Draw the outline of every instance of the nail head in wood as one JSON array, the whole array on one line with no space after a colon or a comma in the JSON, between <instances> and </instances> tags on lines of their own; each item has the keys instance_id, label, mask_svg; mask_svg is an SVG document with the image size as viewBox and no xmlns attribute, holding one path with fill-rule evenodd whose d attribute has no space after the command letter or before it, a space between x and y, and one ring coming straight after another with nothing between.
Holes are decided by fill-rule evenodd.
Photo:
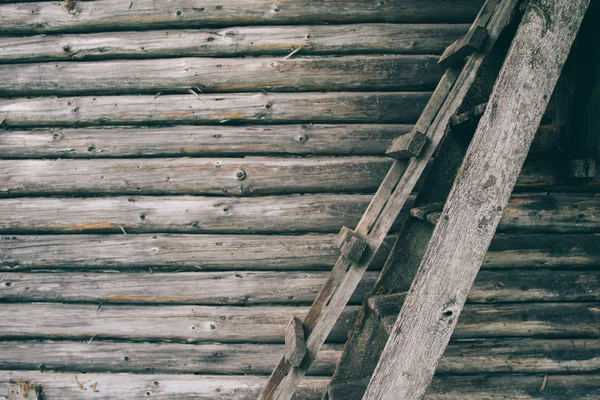
<instances>
[{"instance_id":1,"label":"nail head in wood","mask_svg":"<svg viewBox=\"0 0 600 400\"><path fill-rule=\"evenodd\" d=\"M15 381L10 381L8 387L8 400L41 400L41 396L42 390L41 386L33 382L30 382L19 380Z\"/></svg>"},{"instance_id":2,"label":"nail head in wood","mask_svg":"<svg viewBox=\"0 0 600 400\"><path fill-rule=\"evenodd\" d=\"M285 334L285 360L293 367L298 367L301 363L305 356L307 351L305 340L303 324L298 317L293 317L287 327Z\"/></svg>"},{"instance_id":3,"label":"nail head in wood","mask_svg":"<svg viewBox=\"0 0 600 400\"><path fill-rule=\"evenodd\" d=\"M488 35L486 28L478 25L471 28L467 34L450 45L444 52L437 63L447 68L455 64L463 61L465 57L475 52L480 49Z\"/></svg>"},{"instance_id":4,"label":"nail head in wood","mask_svg":"<svg viewBox=\"0 0 600 400\"><path fill-rule=\"evenodd\" d=\"M342 228L337 239L337 244L340 249L342 255L347 259L353 262L359 262L365 252L367 247L367 243L359 236L352 230L346 227L342 227Z\"/></svg>"},{"instance_id":5,"label":"nail head in wood","mask_svg":"<svg viewBox=\"0 0 600 400\"><path fill-rule=\"evenodd\" d=\"M404 159L419 156L428 139L425 134L417 130L410 131L410 133L396 137L386 152L386 155L395 159Z\"/></svg>"}]
</instances>

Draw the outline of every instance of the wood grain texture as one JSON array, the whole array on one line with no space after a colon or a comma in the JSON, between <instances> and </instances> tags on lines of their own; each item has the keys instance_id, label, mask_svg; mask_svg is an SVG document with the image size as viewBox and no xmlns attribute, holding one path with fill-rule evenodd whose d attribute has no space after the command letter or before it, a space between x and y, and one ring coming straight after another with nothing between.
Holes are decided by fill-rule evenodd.
<instances>
[{"instance_id":1,"label":"wood grain texture","mask_svg":"<svg viewBox=\"0 0 600 400\"><path fill-rule=\"evenodd\" d=\"M42 339L68 340L112 339L122 341L169 341L187 343L213 342L228 343L262 343L283 344L285 328L292 316L305 317L309 308L279 306L229 307L192 305L184 306L149 306L102 304L5 303L0 310L3 324L0 328L0 337L4 339ZM597 303L501 303L497 304L468 304L460 323L454 334L455 339L515 337L570 338L600 338L600 309ZM356 318L358 306L347 306L328 337L327 342L343 343ZM380 309L382 322L390 331L398 311L397 303L399 296L390 295L376 307Z\"/></svg>"},{"instance_id":2,"label":"wood grain texture","mask_svg":"<svg viewBox=\"0 0 600 400\"><path fill-rule=\"evenodd\" d=\"M234 26L222 29L166 30L139 32L121 32L32 36L24 37L4 37L0 50L0 63L62 61L81 60L134 59L184 57L258 56L274 55L286 56L293 50L301 48L298 56L313 55L341 55L374 53L385 54L441 54L446 47L468 30L468 25L462 24L354 24L348 25L261 26L257 27Z\"/></svg>"},{"instance_id":3,"label":"wood grain texture","mask_svg":"<svg viewBox=\"0 0 600 400\"><path fill-rule=\"evenodd\" d=\"M0 99L0 118L5 118L4 127L30 127L150 124L158 123L180 124L269 123L413 123L418 117L431 94L426 92L401 92L355 93L340 92L336 93L264 93L163 95L117 96Z\"/></svg>"},{"instance_id":4,"label":"wood grain texture","mask_svg":"<svg viewBox=\"0 0 600 400\"><path fill-rule=\"evenodd\" d=\"M528 5L489 100L487 109L482 117L444 208L443 216L435 229L412 286L365 394L364 400L419 399L423 398L454 329L471 286L475 279L526 157L535 134L590 1L548 1L542 0Z\"/></svg>"},{"instance_id":5,"label":"wood grain texture","mask_svg":"<svg viewBox=\"0 0 600 400\"><path fill-rule=\"evenodd\" d=\"M213 272L150 273L146 271L138 273L22 273L6 272L0 273L0 300L8 302L66 302L141 304L251 305L277 304L288 305L311 304L327 278L327 272L247 272L243 271ZM517 270L491 270L481 271L468 296L468 302L489 303L537 301L600 301L600 270L553 270L528 268ZM378 272L367 272L348 303L355 305L360 304L373 287L378 276Z\"/></svg>"},{"instance_id":6,"label":"wood grain texture","mask_svg":"<svg viewBox=\"0 0 600 400\"><path fill-rule=\"evenodd\" d=\"M0 74L13 77L0 83L0 96L48 96L118 94L155 94L159 92L188 93L190 89L200 93L224 93L254 91L260 89L270 92L345 91L379 91L430 90L434 88L444 71L437 63L437 56L367 56L274 58L185 58L150 60L122 60L95 62L64 62L0 65Z\"/></svg>"},{"instance_id":7,"label":"wood grain texture","mask_svg":"<svg viewBox=\"0 0 600 400\"><path fill-rule=\"evenodd\" d=\"M252 196L299 193L334 193L339 192L374 193L391 165L391 160L381 157L346 157L342 158L231 158L209 159L205 158L151 159L120 159L100 161L82 160L56 160L48 161L20 160L0 161L0 175L6 177L0 185L0 196L39 195L91 195L100 194L104 196L124 194L137 195L183 194L198 195Z\"/></svg>"},{"instance_id":8,"label":"wood grain texture","mask_svg":"<svg viewBox=\"0 0 600 400\"><path fill-rule=\"evenodd\" d=\"M67 341L22 341L0 342L0 350L3 355L0 364L1 370L33 370L75 372L114 373L142 371L146 374L151 373L242 374L265 375L271 372L283 351L283 345L251 344L189 344L167 343L128 343L94 340L90 343ZM592 339L556 340L534 339L490 339L484 340L453 341L449 345L438 369L438 375L451 375L514 373L548 374L571 373L594 373L600 371L600 341ZM342 344L325 344L308 371L308 375L331 375L340 356Z\"/></svg>"},{"instance_id":9,"label":"wood grain texture","mask_svg":"<svg viewBox=\"0 0 600 400\"><path fill-rule=\"evenodd\" d=\"M77 2L71 11L63 10L59 2L48 2L0 4L0 35L18 35L36 33L81 32L111 30L166 28L204 28L208 26L229 26L233 23L241 25L300 24L375 22L471 22L482 4L482 0L458 0L450 4L443 0L430 0L425 2L416 0L391 1L366 5L360 0L344 1L336 0L325 3L304 4L289 0L281 1L275 5L267 0L246 0L229 4L214 0L208 0L200 6L192 0L156 3L151 0L139 0L130 7L128 2L124 3L118 0L102 0L91 2Z\"/></svg>"},{"instance_id":10,"label":"wood grain texture","mask_svg":"<svg viewBox=\"0 0 600 400\"><path fill-rule=\"evenodd\" d=\"M44 386L47 397L68 400L93 399L102 400L141 400L149 397L160 400L183 400L191 398L202 400L253 400L258 396L260 389L266 381L266 377L250 376L191 375L157 374L142 375L136 374L75 374L46 373L27 371L2 371L0 377L0 400L7 391L7 380L15 378L25 378L39 382ZM504 374L506 375L486 375L435 377L425 400L483 400L491 398L506 400L517 398L528 400L540 400L548 398L594 400L600 395L600 383L597 374L565 375L548 375L545 391L539 392L544 376L530 375ZM294 399L299 400L320 400L329 380L325 378L307 378L302 382ZM83 389L79 388L78 382L83 384Z\"/></svg>"},{"instance_id":11,"label":"wood grain texture","mask_svg":"<svg viewBox=\"0 0 600 400\"><path fill-rule=\"evenodd\" d=\"M340 255L335 242L337 234L285 235L242 235L148 234L125 235L121 234L52 235L32 236L3 236L0 241L0 271L52 270L111 270L122 271L133 269L148 271L148 267L156 271L212 271L235 270L239 271L266 270L290 271L329 270ZM541 268L555 268L578 269L600 266L600 235L558 234L554 235L532 234L500 234L495 237L481 267L488 269ZM393 234L385 240L380 251L371 264L370 269L376 270L382 267L396 238Z\"/></svg>"},{"instance_id":12,"label":"wood grain texture","mask_svg":"<svg viewBox=\"0 0 600 400\"><path fill-rule=\"evenodd\" d=\"M285 154L302 155L383 155L395 137L411 131L413 125L385 125L371 124L329 125L313 124L292 125L212 126L133 127L59 128L0 131L0 158L103 158L134 157L212 156ZM537 157L550 155L556 148L558 133L553 126L544 125L539 129L529 154Z\"/></svg>"}]
</instances>

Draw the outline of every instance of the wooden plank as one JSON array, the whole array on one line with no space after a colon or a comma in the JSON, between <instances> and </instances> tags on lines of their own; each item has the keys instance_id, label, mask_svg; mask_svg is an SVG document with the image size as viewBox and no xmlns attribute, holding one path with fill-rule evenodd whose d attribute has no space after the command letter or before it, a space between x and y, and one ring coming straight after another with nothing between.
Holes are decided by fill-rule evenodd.
<instances>
[{"instance_id":1,"label":"wooden plank","mask_svg":"<svg viewBox=\"0 0 600 400\"><path fill-rule=\"evenodd\" d=\"M259 56L274 55L285 56L295 49L301 49L298 55L340 55L377 53L382 54L441 54L447 46L467 32L469 26L465 24L353 24L349 25L324 25L243 27L237 26L220 29L192 29L147 31L142 35L134 31L102 33L30 36L26 37L4 37L0 51L0 62L4 63L79 60L135 59L181 57Z\"/></svg>"},{"instance_id":2,"label":"wooden plank","mask_svg":"<svg viewBox=\"0 0 600 400\"><path fill-rule=\"evenodd\" d=\"M319 290L327 279L327 272L247 272L243 271L211 272L150 273L146 271L138 273L83 273L79 272L63 273L26 273L4 272L0 274L0 300L7 302L61 302L119 304L175 304L218 305L307 305L313 302ZM468 303L492 303L531 301L600 301L600 270L557 270L524 268L517 270L489 270L481 271L468 297ZM378 276L378 272L367 272L348 303L358 306L373 287Z\"/></svg>"},{"instance_id":3,"label":"wooden plank","mask_svg":"<svg viewBox=\"0 0 600 400\"><path fill-rule=\"evenodd\" d=\"M221 271L226 270L249 271L293 271L328 270L340 255L335 242L337 235L317 234L292 236L288 235L242 235L148 234L126 235L120 234L53 235L33 236L3 236L0 241L0 271L54 270L100 270L124 271L134 269L146 271L150 268L156 271ZM481 268L505 269L522 268L588 268L600 265L600 235L559 234L555 235L533 234L500 234L494 238ZM369 268L373 270L381 269L396 238L393 234L387 238Z\"/></svg>"},{"instance_id":4,"label":"wooden plank","mask_svg":"<svg viewBox=\"0 0 600 400\"><path fill-rule=\"evenodd\" d=\"M0 337L7 339L30 339L43 338L61 340L72 339L76 340L105 339L145 341L170 341L186 343L214 342L227 343L284 343L285 328L292 316L305 317L308 307L271 306L237 307L203 306L194 305L184 306L140 306L104 304L14 303L3 306L0 312L3 322L0 328ZM343 313L328 340L335 343L343 343L356 317L357 307L349 306Z\"/></svg>"},{"instance_id":5,"label":"wooden plank","mask_svg":"<svg viewBox=\"0 0 600 400\"><path fill-rule=\"evenodd\" d=\"M229 26L233 23L240 25L303 24L317 24L325 22L344 23L369 22L392 22L399 23L410 22L471 22L482 4L482 0L459 0L449 4L443 0L390 2L381 4L377 3L366 8L361 0L308 4L302 4L289 0L282 0L275 6L267 0L247 0L232 4L227 4L214 0L207 0L200 8L196 2L189 0L180 1L176 4L158 4L150 0L139 0L131 6L118 0L99 0L92 2L76 2L73 9L69 11L62 8L59 2L43 2L0 5L0 35L18 35L36 33L81 32L112 30L183 28L205 28L209 26Z\"/></svg>"},{"instance_id":6,"label":"wooden plank","mask_svg":"<svg viewBox=\"0 0 600 400\"><path fill-rule=\"evenodd\" d=\"M411 131L412 125L381 125L375 124L359 125L323 125L317 124L254 126L194 126L150 127L114 127L17 130L4 130L0 136L0 158L103 158L160 156L164 157L193 156L263 155L270 154L323 155L383 155L395 137ZM556 130L552 125L540 126L529 154L542 156L554 152L556 145Z\"/></svg>"},{"instance_id":7,"label":"wooden plank","mask_svg":"<svg viewBox=\"0 0 600 400\"><path fill-rule=\"evenodd\" d=\"M188 93L192 89L199 93L225 93L264 90L269 92L310 91L384 91L433 90L444 71L437 63L437 57L425 55L421 56L389 55L373 56L268 58L172 58L153 60L122 60L95 62L64 62L0 65L0 74L13 77L0 83L0 96L46 96L120 94Z\"/></svg>"},{"instance_id":8,"label":"wooden plank","mask_svg":"<svg viewBox=\"0 0 600 400\"><path fill-rule=\"evenodd\" d=\"M47 396L51 399L75 400L88 399L111 400L140 400L149 398L162 400L184 400L192 398L203 400L253 400L258 396L260 389L267 380L263 377L247 375L243 376L198 375L150 374L67 374L27 371L19 371L15 372L3 371L0 376L0 397L7 392L7 380L19 376L38 381L43 384ZM597 374L548 375L545 391L539 392L544 377L539 375L528 375L506 374L504 375L488 375L436 377L425 400L465 399L470 400L481 400L487 398L500 398L545 399L552 398L563 399L574 398L584 400L596 400L600 394L600 382ZM299 390L294 399L301 400L320 400L327 386L328 378L309 378L301 383ZM83 384L84 391L79 388L78 382Z\"/></svg>"},{"instance_id":9,"label":"wooden plank","mask_svg":"<svg viewBox=\"0 0 600 400\"><path fill-rule=\"evenodd\" d=\"M286 360L291 366L296 367L300 365L307 352L305 340L304 329L302 322L298 317L292 317L285 331L285 347L284 356Z\"/></svg>"},{"instance_id":10,"label":"wooden plank","mask_svg":"<svg viewBox=\"0 0 600 400\"><path fill-rule=\"evenodd\" d=\"M144 371L145 375L151 373L241 374L266 375L272 370L283 351L283 345L251 344L221 344L129 343L94 340L90 343L67 341L22 341L0 342L0 350L3 355L0 364L1 370L33 370L75 372L83 371L98 373L107 372L116 373ZM438 369L438 375L494 374L505 373L551 374L570 373L594 373L600 371L600 341L592 339L547 340L543 339L483 339L479 340L460 340L450 342ZM331 375L340 356L342 344L327 344L322 348L307 375Z\"/></svg>"},{"instance_id":11,"label":"wooden plank","mask_svg":"<svg viewBox=\"0 0 600 400\"><path fill-rule=\"evenodd\" d=\"M51 233L122 233L121 227L128 233L294 233L313 232L330 233L338 231L343 226L356 225L371 199L371 195L329 194L237 198L233 197L164 196L160 197L145 196L101 198L31 198L24 202L22 198L10 198L0 199L0 207L3 211L3 217L0 223L0 232L4 234ZM524 193L513 195L500 222L499 229L504 232L541 233L592 233L600 231L600 196L594 194L576 193ZM400 226L412 206L410 201L403 212L401 218L393 222L392 229Z\"/></svg>"},{"instance_id":12,"label":"wooden plank","mask_svg":"<svg viewBox=\"0 0 600 400\"><path fill-rule=\"evenodd\" d=\"M399 92L357 93L336 92L332 93L265 93L161 95L76 97L0 99L0 117L5 119L3 125L7 127L25 127L76 126L162 123L169 124L215 124L248 122L263 123L411 123L416 120L431 94L426 92Z\"/></svg>"},{"instance_id":13,"label":"wooden plank","mask_svg":"<svg viewBox=\"0 0 600 400\"><path fill-rule=\"evenodd\" d=\"M529 5L514 39L489 101L489 105L480 122L444 208L444 215L436 227L416 277L363 399L421 399L425 393L458 319L470 288L476 276L511 193L536 131L590 1L541 1Z\"/></svg>"},{"instance_id":14,"label":"wooden plank","mask_svg":"<svg viewBox=\"0 0 600 400\"><path fill-rule=\"evenodd\" d=\"M36 384L20 380L15 381L10 381L8 385L8 400L41 400L42 387Z\"/></svg>"},{"instance_id":15,"label":"wooden plank","mask_svg":"<svg viewBox=\"0 0 600 400\"><path fill-rule=\"evenodd\" d=\"M0 338L7 339L89 340L93 337L98 340L143 341L169 341L185 343L217 342L224 343L260 343L283 344L286 325L293 316L306 317L308 307L267 306L233 307L188 305L184 306L169 305L153 306L149 305L81 304L39 303L5 303L0 310L3 324L0 328ZM597 302L573 303L537 303L530 303L468 304L462 320L454 335L455 339L512 337L575 338L600 338L599 320L600 310ZM326 340L333 343L344 343L357 315L358 306L347 306ZM382 323L391 330L398 311L398 303L404 295L388 295L373 308L380 309Z\"/></svg>"},{"instance_id":16,"label":"wooden plank","mask_svg":"<svg viewBox=\"0 0 600 400\"><path fill-rule=\"evenodd\" d=\"M86 160L20 160L0 161L0 174L6 178L0 183L0 197L9 196L32 195L46 196L51 195L151 195L169 194L249 196L299 193L333 193L337 192L370 193L375 192L391 164L391 160L382 157L306 158L205 158Z\"/></svg>"}]
</instances>

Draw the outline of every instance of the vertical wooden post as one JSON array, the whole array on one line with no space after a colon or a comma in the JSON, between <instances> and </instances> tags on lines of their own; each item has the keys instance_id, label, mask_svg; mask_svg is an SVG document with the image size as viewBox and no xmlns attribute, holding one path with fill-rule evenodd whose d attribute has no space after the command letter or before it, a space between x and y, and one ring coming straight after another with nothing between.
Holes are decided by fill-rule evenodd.
<instances>
[{"instance_id":1,"label":"vertical wooden post","mask_svg":"<svg viewBox=\"0 0 600 400\"><path fill-rule=\"evenodd\" d=\"M370 400L415 400L423 398L456 325L470 289L475 279L526 157L535 134L588 6L590 0L530 0L491 96L487 107L472 141L408 295L363 399Z\"/></svg>"}]
</instances>

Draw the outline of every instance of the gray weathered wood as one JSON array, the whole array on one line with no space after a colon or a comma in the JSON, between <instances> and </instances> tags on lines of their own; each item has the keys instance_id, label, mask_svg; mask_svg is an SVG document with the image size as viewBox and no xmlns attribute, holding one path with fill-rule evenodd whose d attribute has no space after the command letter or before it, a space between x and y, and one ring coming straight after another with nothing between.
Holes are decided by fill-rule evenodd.
<instances>
[{"instance_id":1,"label":"gray weathered wood","mask_svg":"<svg viewBox=\"0 0 600 400\"><path fill-rule=\"evenodd\" d=\"M386 151L386 155L395 159L401 159L415 157L419 155L426 144L428 139L426 135L418 130L414 130L409 133L399 136L395 139L389 149Z\"/></svg>"},{"instance_id":2,"label":"gray weathered wood","mask_svg":"<svg viewBox=\"0 0 600 400\"><path fill-rule=\"evenodd\" d=\"M276 55L285 56L295 49L301 48L299 55L340 55L373 53L386 54L441 54L447 46L467 32L469 25L461 24L354 24L350 25L325 25L243 27L238 26L221 29L167 30L147 31L142 34L136 31L83 34L45 35L22 37L4 37L0 49L0 62L37 62L69 60L94 60L140 58L186 57L253 56Z\"/></svg>"},{"instance_id":3,"label":"gray weathered wood","mask_svg":"<svg viewBox=\"0 0 600 400\"><path fill-rule=\"evenodd\" d=\"M543 0L529 4L488 103L488 107L482 118L444 209L444 215L436 227L416 277L364 397L366 399L422 399L425 393L458 319L470 288L476 276L511 193L536 131L589 3L585 0L576 1L566 0L548 1Z\"/></svg>"},{"instance_id":4,"label":"gray weathered wood","mask_svg":"<svg viewBox=\"0 0 600 400\"><path fill-rule=\"evenodd\" d=\"M168 196L154 197L146 196L99 198L31 198L24 202L22 198L0 198L0 208L3 212L0 222L0 232L7 234L30 233L91 233L95 232L122 233L121 227L128 233L284 233L321 232L332 233L340 230L342 226L357 225L372 196L367 195L329 194L315 194L299 196L281 196L240 198L228 197ZM503 231L515 231L535 233L591 233L600 231L600 196L594 194L576 193L524 193L513 195L500 222L499 229ZM400 219L390 222L392 228L400 226L412 206L409 200ZM381 241L387 236L387 232L381 232Z\"/></svg>"},{"instance_id":5,"label":"gray weathered wood","mask_svg":"<svg viewBox=\"0 0 600 400\"><path fill-rule=\"evenodd\" d=\"M0 184L0 197L26 195L62 195L101 194L105 196L122 194L137 195L176 194L249 196L300 193L333 193L338 192L367 193L376 191L391 164L390 160L383 157L317 158L248 158L210 158L147 159L81 160L12 160L0 161L0 176L5 177ZM91 153L98 150L91 144Z\"/></svg>"},{"instance_id":6,"label":"gray weathered wood","mask_svg":"<svg viewBox=\"0 0 600 400\"><path fill-rule=\"evenodd\" d=\"M4 118L4 127L32 127L106 125L159 123L178 124L208 123L217 125L230 122L281 123L296 123L300 122L319 123L411 123L415 121L430 97L430 92L405 92L351 93L345 92L323 93L256 93L183 95L97 96L76 97L0 99L0 119Z\"/></svg>"},{"instance_id":7,"label":"gray weathered wood","mask_svg":"<svg viewBox=\"0 0 600 400\"><path fill-rule=\"evenodd\" d=\"M94 339L91 343L68 341L22 341L0 342L0 350L3 356L0 360L0 370L36 370L53 371L77 372L82 371L99 373L104 372L118 373L143 371L147 373L245 374L262 375L269 374L283 351L283 345L253 344L191 344L169 343L113 342ZM544 374L573 373L592 373L600 371L600 341L592 339L483 339L479 340L459 340L450 342L437 371L438 375L518 373ZM339 359L342 344L325 344L309 370L308 375L331 375Z\"/></svg>"},{"instance_id":8,"label":"gray weathered wood","mask_svg":"<svg viewBox=\"0 0 600 400\"><path fill-rule=\"evenodd\" d=\"M285 347L284 356L286 360L292 367L296 367L300 365L307 352L305 340L304 328L301 320L297 317L292 317L292 318L286 328L285 335Z\"/></svg>"},{"instance_id":9,"label":"gray weathered wood","mask_svg":"<svg viewBox=\"0 0 600 400\"><path fill-rule=\"evenodd\" d=\"M0 271L50 270L113 270L121 271L131 269L147 271L151 268L156 271L221 271L226 270L249 271L263 271L267 270L288 271L327 270L340 257L335 234L285 235L244 235L148 234L126 235L120 234L53 235L33 236L4 236L0 238ZM558 234L554 235L532 234L499 234L493 240L482 267L495 269L530 268L588 268L600 265L600 235ZM373 270L380 269L384 263L396 237L389 235L369 268Z\"/></svg>"},{"instance_id":10,"label":"gray weathered wood","mask_svg":"<svg viewBox=\"0 0 600 400\"><path fill-rule=\"evenodd\" d=\"M271 306L237 307L232 306L166 305L155 306L144 305L34 303L5 303L0 311L3 324L0 328L0 338L7 339L101 340L166 341L189 343L213 342L230 343L284 343L285 328L293 316L306 317L308 307ZM463 317L454 334L455 339L514 337L576 338L600 338L600 309L597 302L573 303L534 303L467 304ZM344 343L357 315L358 307L347 306L326 340L333 343ZM403 295L388 295L369 299L378 302L375 308L380 309L382 323L391 330Z\"/></svg>"},{"instance_id":11,"label":"gray weathered wood","mask_svg":"<svg viewBox=\"0 0 600 400\"><path fill-rule=\"evenodd\" d=\"M8 302L54 302L143 304L249 305L248 306L269 304L296 305L312 303L327 278L327 272L248 272L244 271L208 272L151 273L147 270L139 273L83 273L79 272L61 273L22 273L8 272L0 273L0 300ZM482 270L468 296L468 302L493 303L527 301L600 301L600 271L590 270L553 270L526 267L516 270ZM348 303L354 305L360 304L373 287L378 276L378 272L367 272Z\"/></svg>"},{"instance_id":12,"label":"gray weathered wood","mask_svg":"<svg viewBox=\"0 0 600 400\"><path fill-rule=\"evenodd\" d=\"M438 61L440 65L448 67L461 61L467 56L480 49L484 41L487 37L487 30L481 26L477 26L472 29L463 37L452 44L446 49Z\"/></svg>"},{"instance_id":13,"label":"gray weathered wood","mask_svg":"<svg viewBox=\"0 0 600 400\"><path fill-rule=\"evenodd\" d=\"M321 125L317 124L291 125L252 126L175 126L166 128L146 127L116 127L15 130L4 130L0 136L0 156L4 158L98 158L160 156L166 157L181 156L207 156L285 154L310 155L383 155L395 137L411 131L412 125ZM556 149L557 131L553 125L540 126L530 153L539 156L551 153Z\"/></svg>"},{"instance_id":14,"label":"gray weathered wood","mask_svg":"<svg viewBox=\"0 0 600 400\"><path fill-rule=\"evenodd\" d=\"M365 252L367 248L367 242L350 229L344 226L342 228L336 241L342 255L349 260L353 262L359 262Z\"/></svg>"},{"instance_id":15,"label":"gray weathered wood","mask_svg":"<svg viewBox=\"0 0 600 400\"><path fill-rule=\"evenodd\" d=\"M8 400L40 400L42 399L41 395L42 391L42 387L33 382L29 382L20 380L15 381L9 381L8 386Z\"/></svg>"},{"instance_id":16,"label":"gray weathered wood","mask_svg":"<svg viewBox=\"0 0 600 400\"><path fill-rule=\"evenodd\" d=\"M144 93L153 95L159 92L188 93L190 89L202 93L255 91L261 89L269 92L302 91L412 91L433 89L444 72L434 56L375 55L369 56L270 58L172 58L154 60L121 60L97 62L64 62L0 65L0 74L13 77L0 82L0 96L47 96L68 95L133 94Z\"/></svg>"},{"instance_id":17,"label":"gray weathered wood","mask_svg":"<svg viewBox=\"0 0 600 400\"><path fill-rule=\"evenodd\" d=\"M199 7L196 1L188 0L180 1L176 4L164 3L156 3L151 0L139 0L129 7L129 3L118 0L97 0L92 2L76 1L74 9L69 11L62 9L60 2L43 2L0 5L0 35L17 35L35 33L82 32L108 30L127 30L133 27L137 29L192 28L211 26L229 26L233 22L240 25L293 24L317 24L323 22L348 23L367 22L471 22L481 6L482 0L458 0L450 4L443 0L432 0L425 2L414 0L407 0L400 2L375 3L366 8L364 2L358 0L308 4L302 4L289 0L283 0L275 5L267 0L246 0L235 3L228 4L215 0L208 0Z\"/></svg>"}]
</instances>

